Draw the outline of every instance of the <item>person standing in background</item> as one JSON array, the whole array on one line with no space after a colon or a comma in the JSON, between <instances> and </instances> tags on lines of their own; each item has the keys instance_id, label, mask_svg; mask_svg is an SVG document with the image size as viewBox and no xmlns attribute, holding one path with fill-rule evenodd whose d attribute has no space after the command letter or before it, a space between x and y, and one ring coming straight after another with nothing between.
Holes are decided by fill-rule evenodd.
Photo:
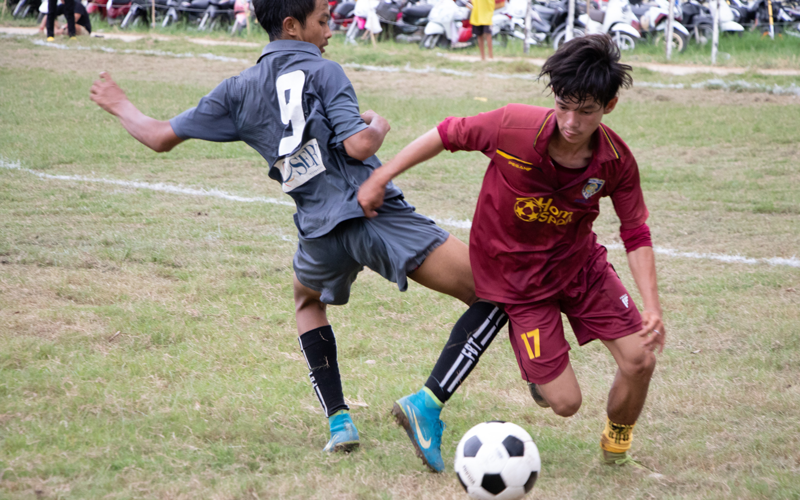
<instances>
[{"instance_id":1,"label":"person standing in background","mask_svg":"<svg viewBox=\"0 0 800 500\"><path fill-rule=\"evenodd\" d=\"M473 32L477 37L481 56L481 60L486 60L485 54L484 43L488 44L488 51L489 59L493 59L491 30L493 13L495 8L495 0L472 0L473 8L470 17L470 23L473 27Z\"/></svg>"},{"instance_id":2,"label":"person standing in background","mask_svg":"<svg viewBox=\"0 0 800 500\"><path fill-rule=\"evenodd\" d=\"M63 13L67 21L69 39L76 39L75 14L75 0L64 0L64 4ZM50 42L54 41L54 27L56 18L59 13L58 11L57 0L48 0L48 11L46 20L47 36L47 41Z\"/></svg>"}]
</instances>

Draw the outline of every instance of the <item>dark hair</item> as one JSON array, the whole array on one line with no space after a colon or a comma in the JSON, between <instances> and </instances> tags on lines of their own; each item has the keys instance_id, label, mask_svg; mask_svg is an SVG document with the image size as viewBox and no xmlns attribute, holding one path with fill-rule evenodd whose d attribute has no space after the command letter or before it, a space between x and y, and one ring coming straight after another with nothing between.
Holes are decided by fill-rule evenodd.
<instances>
[{"instance_id":1,"label":"dark hair","mask_svg":"<svg viewBox=\"0 0 800 500\"><path fill-rule=\"evenodd\" d=\"M307 17L312 14L316 7L316 0L253 0L254 9L259 23L267 32L271 41L282 38L283 32L283 22L287 17L291 17L297 20L304 28Z\"/></svg>"},{"instance_id":2,"label":"dark hair","mask_svg":"<svg viewBox=\"0 0 800 500\"><path fill-rule=\"evenodd\" d=\"M547 75L549 79L548 86L558 98L579 103L583 103L589 98L604 106L616 97L620 87L629 88L634 81L628 72L632 70L631 66L620 63L620 51L609 36L604 34L598 34L575 38L564 44L546 60L539 75L540 78Z\"/></svg>"}]
</instances>

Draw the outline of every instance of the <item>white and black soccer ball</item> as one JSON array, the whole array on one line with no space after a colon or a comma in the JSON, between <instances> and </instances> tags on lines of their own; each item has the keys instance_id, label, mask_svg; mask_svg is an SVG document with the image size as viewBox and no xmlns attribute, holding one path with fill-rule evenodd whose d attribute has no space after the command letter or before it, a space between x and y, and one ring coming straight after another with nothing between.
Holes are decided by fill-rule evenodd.
<instances>
[{"instance_id":1,"label":"white and black soccer ball","mask_svg":"<svg viewBox=\"0 0 800 500\"><path fill-rule=\"evenodd\" d=\"M462 485L470 497L481 500L516 500L525 496L533 487L539 475L541 463L538 449L529 434L519 426L510 422L493 421L479 424L468 431L458 444L455 460L455 470Z\"/></svg>"}]
</instances>

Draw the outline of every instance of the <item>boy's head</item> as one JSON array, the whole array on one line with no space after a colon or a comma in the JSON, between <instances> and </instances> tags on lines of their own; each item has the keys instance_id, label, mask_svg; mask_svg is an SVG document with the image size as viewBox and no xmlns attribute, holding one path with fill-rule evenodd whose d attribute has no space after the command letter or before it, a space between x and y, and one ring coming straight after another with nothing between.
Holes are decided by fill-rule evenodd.
<instances>
[{"instance_id":1,"label":"boy's head","mask_svg":"<svg viewBox=\"0 0 800 500\"><path fill-rule=\"evenodd\" d=\"M328 24L330 14L327 0L253 0L254 9L260 25L266 30L269 35L270 41L285 39L304 41L314 44L323 52L328 40L332 35Z\"/></svg>"},{"instance_id":2,"label":"boy's head","mask_svg":"<svg viewBox=\"0 0 800 500\"><path fill-rule=\"evenodd\" d=\"M569 142L579 143L588 139L598 127L604 114L612 112L618 100L617 95L620 87L630 87L632 79L629 73L631 66L620 63L620 51L609 36L601 34L575 38L561 46L545 63L539 76L549 76L548 84L555 96L557 121L562 137Z\"/></svg>"}]
</instances>

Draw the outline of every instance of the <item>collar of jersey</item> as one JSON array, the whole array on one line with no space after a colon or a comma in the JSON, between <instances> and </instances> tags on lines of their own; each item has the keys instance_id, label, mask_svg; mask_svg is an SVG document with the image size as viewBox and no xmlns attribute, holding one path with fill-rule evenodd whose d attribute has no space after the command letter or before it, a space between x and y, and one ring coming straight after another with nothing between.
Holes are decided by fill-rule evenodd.
<instances>
[{"instance_id":1,"label":"collar of jersey","mask_svg":"<svg viewBox=\"0 0 800 500\"><path fill-rule=\"evenodd\" d=\"M610 161L616 160L620 160L620 154L610 135L604 125L600 124L594 135L596 138L596 149L594 153L594 159L600 164ZM533 144L533 149L539 156L540 162L549 156L547 152L547 148L553 133L555 133L557 124L554 110L548 110L539 129Z\"/></svg>"},{"instance_id":2,"label":"collar of jersey","mask_svg":"<svg viewBox=\"0 0 800 500\"><path fill-rule=\"evenodd\" d=\"M317 56L321 56L321 52L317 46L311 43L297 40L276 40L271 42L265 47L259 60L265 56L272 53L282 51L292 51L294 52L299 51L308 53Z\"/></svg>"}]
</instances>

